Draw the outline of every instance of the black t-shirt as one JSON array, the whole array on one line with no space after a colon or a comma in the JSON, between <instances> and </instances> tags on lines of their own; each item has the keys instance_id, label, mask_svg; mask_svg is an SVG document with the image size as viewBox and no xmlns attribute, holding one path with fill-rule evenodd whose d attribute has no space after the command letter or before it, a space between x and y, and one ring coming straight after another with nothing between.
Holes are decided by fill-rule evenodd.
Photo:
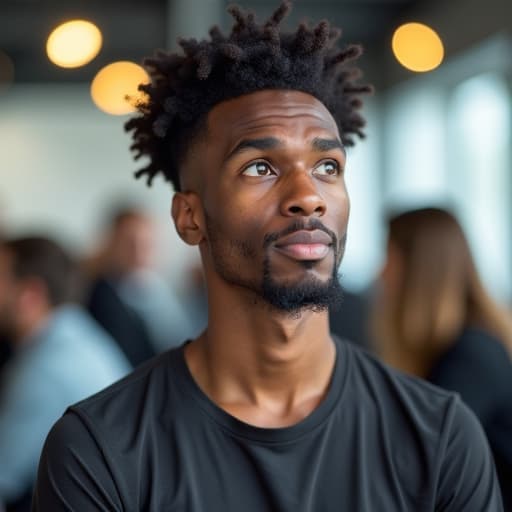
<instances>
[{"instance_id":1,"label":"black t-shirt","mask_svg":"<svg viewBox=\"0 0 512 512\"><path fill-rule=\"evenodd\" d=\"M162 354L126 378L94 396L70 408L52 429L43 451L33 505L33 511L162 511L227 512L303 511L314 512L343 511L357 512L374 511L436 511L493 512L503 510L493 464L484 434L477 420L455 395L389 369L356 347L338 341L336 364L326 398L312 413L297 424L286 428L259 428L240 421L219 408L200 390L188 370L181 347Z\"/></svg>"}]
</instances>

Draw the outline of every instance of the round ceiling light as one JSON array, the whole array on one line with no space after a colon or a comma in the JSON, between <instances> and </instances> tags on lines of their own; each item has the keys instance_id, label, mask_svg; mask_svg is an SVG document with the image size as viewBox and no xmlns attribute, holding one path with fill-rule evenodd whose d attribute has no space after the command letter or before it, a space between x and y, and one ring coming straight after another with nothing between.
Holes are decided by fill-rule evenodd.
<instances>
[{"instance_id":1,"label":"round ceiling light","mask_svg":"<svg viewBox=\"0 0 512 512\"><path fill-rule=\"evenodd\" d=\"M408 23L401 26L394 32L392 40L392 48L395 56L400 63L408 69L417 72L423 72L430 71L438 67L442 62L444 55L444 49L443 44L438 34L431 28L426 25L419 23Z\"/></svg>"},{"instance_id":2,"label":"round ceiling light","mask_svg":"<svg viewBox=\"0 0 512 512\"><path fill-rule=\"evenodd\" d=\"M100 51L102 44L102 36L100 31L97 26L90 22L83 20L73 20L60 25L52 31L47 40L46 49L48 57L53 63L61 67L68 68L73 68L83 66L92 60Z\"/></svg>"},{"instance_id":3,"label":"round ceiling light","mask_svg":"<svg viewBox=\"0 0 512 512\"><path fill-rule=\"evenodd\" d=\"M132 62L126 61L119 61L106 66L99 71L93 80L91 86L91 95L94 102L100 109L107 113L115 115L127 114L136 110L135 104L144 98L143 94L137 90L139 84L144 83L149 83L149 77L145 70L140 66Z\"/></svg>"}]
</instances>

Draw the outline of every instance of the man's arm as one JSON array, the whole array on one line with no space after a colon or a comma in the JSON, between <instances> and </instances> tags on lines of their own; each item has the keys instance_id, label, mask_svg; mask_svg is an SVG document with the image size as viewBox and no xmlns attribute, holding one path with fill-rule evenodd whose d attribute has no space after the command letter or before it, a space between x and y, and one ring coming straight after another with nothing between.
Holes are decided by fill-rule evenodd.
<instances>
[{"instance_id":1,"label":"man's arm","mask_svg":"<svg viewBox=\"0 0 512 512\"><path fill-rule=\"evenodd\" d=\"M457 512L469 511L474 512L503 512L502 500L493 460L486 437L479 422L471 411L457 398L448 414L445 424L446 430L444 445L444 455L441 465L439 486L436 504L436 511Z\"/></svg>"},{"instance_id":2,"label":"man's arm","mask_svg":"<svg viewBox=\"0 0 512 512\"><path fill-rule=\"evenodd\" d=\"M32 506L32 512L63 511L70 512L119 511L123 509L113 478L101 450L80 418L72 412L67 412L55 425L50 432L44 446L39 466L38 475Z\"/></svg>"}]
</instances>

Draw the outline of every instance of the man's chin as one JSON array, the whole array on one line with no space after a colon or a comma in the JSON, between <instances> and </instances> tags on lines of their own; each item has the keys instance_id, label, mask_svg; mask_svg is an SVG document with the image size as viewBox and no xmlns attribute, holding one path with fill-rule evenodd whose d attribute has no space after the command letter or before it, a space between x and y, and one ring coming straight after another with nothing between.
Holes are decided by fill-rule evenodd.
<instances>
[{"instance_id":1,"label":"man's chin","mask_svg":"<svg viewBox=\"0 0 512 512\"><path fill-rule=\"evenodd\" d=\"M304 311L308 311L321 312L338 305L342 299L342 290L337 278L331 277L324 281L314 277L308 279L304 279L296 283L281 283L277 282L268 276L263 280L262 293L263 299L272 307L283 312L295 314Z\"/></svg>"}]
</instances>

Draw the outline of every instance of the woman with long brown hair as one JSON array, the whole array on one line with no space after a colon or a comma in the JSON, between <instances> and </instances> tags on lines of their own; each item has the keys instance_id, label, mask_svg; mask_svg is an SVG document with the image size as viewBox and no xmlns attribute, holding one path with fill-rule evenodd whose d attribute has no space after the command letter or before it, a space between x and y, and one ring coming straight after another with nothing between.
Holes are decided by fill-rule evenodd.
<instances>
[{"instance_id":1,"label":"woman with long brown hair","mask_svg":"<svg viewBox=\"0 0 512 512\"><path fill-rule=\"evenodd\" d=\"M374 334L377 351L385 362L404 371L426 379L441 387L458 392L482 423L494 454L507 510L512 510L512 361L512 323L506 312L490 297L479 277L464 233L455 217L447 211L437 208L424 208L403 213L390 219L387 256L380 280L380 293L374 308Z\"/></svg>"}]
</instances>

